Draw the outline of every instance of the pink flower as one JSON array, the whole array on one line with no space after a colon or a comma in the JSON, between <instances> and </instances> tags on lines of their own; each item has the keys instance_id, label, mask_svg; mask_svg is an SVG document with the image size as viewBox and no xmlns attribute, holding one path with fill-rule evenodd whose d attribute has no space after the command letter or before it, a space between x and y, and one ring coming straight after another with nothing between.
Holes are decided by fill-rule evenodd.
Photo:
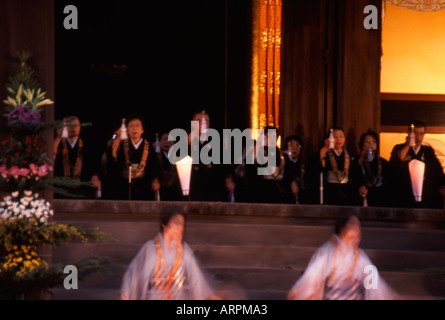
<instances>
[{"instance_id":1,"label":"pink flower","mask_svg":"<svg viewBox=\"0 0 445 320\"><path fill-rule=\"evenodd\" d=\"M12 176L16 179L18 178L20 170L18 167L19 166L14 166L10 168L9 173Z\"/></svg>"},{"instance_id":2,"label":"pink flower","mask_svg":"<svg viewBox=\"0 0 445 320\"><path fill-rule=\"evenodd\" d=\"M28 176L29 172L30 172L30 170L25 168L21 168L20 170L19 168L18 175L24 177Z\"/></svg>"},{"instance_id":3,"label":"pink flower","mask_svg":"<svg viewBox=\"0 0 445 320\"><path fill-rule=\"evenodd\" d=\"M45 164L39 167L38 170L38 175L39 177L43 177L47 175L50 167L45 163Z\"/></svg>"},{"instance_id":4,"label":"pink flower","mask_svg":"<svg viewBox=\"0 0 445 320\"><path fill-rule=\"evenodd\" d=\"M8 169L6 165L2 165L1 167L0 165L0 173L3 178L7 178L8 174Z\"/></svg>"},{"instance_id":5,"label":"pink flower","mask_svg":"<svg viewBox=\"0 0 445 320\"><path fill-rule=\"evenodd\" d=\"M30 170L33 175L37 175L39 170L39 168L34 164L30 164L29 167Z\"/></svg>"},{"instance_id":6,"label":"pink flower","mask_svg":"<svg viewBox=\"0 0 445 320\"><path fill-rule=\"evenodd\" d=\"M30 164L29 167L30 172L34 175L39 177L43 177L47 175L49 171L51 171L53 170L52 166L49 165L45 163L39 167L34 164Z\"/></svg>"}]
</instances>

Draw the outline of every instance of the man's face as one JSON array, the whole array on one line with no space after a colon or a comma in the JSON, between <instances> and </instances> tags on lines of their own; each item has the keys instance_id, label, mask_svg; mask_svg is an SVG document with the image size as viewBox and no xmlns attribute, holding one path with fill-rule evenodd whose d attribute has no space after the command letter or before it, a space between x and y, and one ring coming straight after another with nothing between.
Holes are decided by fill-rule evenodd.
<instances>
[{"instance_id":1,"label":"man's face","mask_svg":"<svg viewBox=\"0 0 445 320\"><path fill-rule=\"evenodd\" d=\"M174 143L174 141L169 141L168 138L168 134L166 133L162 135L160 142L160 146L163 151L167 153L168 153L171 147Z\"/></svg>"},{"instance_id":2,"label":"man's face","mask_svg":"<svg viewBox=\"0 0 445 320\"><path fill-rule=\"evenodd\" d=\"M415 139L416 145L421 145L423 141L425 135L426 129L423 127L415 127L413 131L415 135Z\"/></svg>"},{"instance_id":3,"label":"man's face","mask_svg":"<svg viewBox=\"0 0 445 320\"><path fill-rule=\"evenodd\" d=\"M68 127L67 126L68 131L68 135L69 139L73 140L77 138L80 134L81 129L80 125L80 121L77 119L75 120L73 120L67 123Z\"/></svg>"},{"instance_id":4,"label":"man's face","mask_svg":"<svg viewBox=\"0 0 445 320\"><path fill-rule=\"evenodd\" d=\"M300 155L301 147L301 146L299 142L295 140L292 140L288 142L288 153L290 150L292 158L296 158Z\"/></svg>"},{"instance_id":5,"label":"man's face","mask_svg":"<svg viewBox=\"0 0 445 320\"><path fill-rule=\"evenodd\" d=\"M144 132L143 127L141 120L137 119L133 119L135 120L131 120L128 124L128 131L129 135L132 140L140 140Z\"/></svg>"}]
</instances>

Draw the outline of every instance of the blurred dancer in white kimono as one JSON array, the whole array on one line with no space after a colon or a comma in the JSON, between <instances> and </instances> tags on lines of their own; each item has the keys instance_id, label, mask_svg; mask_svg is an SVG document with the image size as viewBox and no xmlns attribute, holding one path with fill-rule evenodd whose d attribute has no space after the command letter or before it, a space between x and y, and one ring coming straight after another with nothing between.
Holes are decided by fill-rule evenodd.
<instances>
[{"instance_id":1,"label":"blurred dancer in white kimono","mask_svg":"<svg viewBox=\"0 0 445 320\"><path fill-rule=\"evenodd\" d=\"M147 242L140 250L129 266L123 278L121 289L121 300L204 300L214 298L213 292L206 279L191 249L183 240L185 220L183 213L169 213L161 217L161 231L154 239Z\"/></svg>"},{"instance_id":2,"label":"blurred dancer in white kimono","mask_svg":"<svg viewBox=\"0 0 445 320\"><path fill-rule=\"evenodd\" d=\"M288 300L392 300L397 298L396 294L386 283L377 272L376 277L376 288L365 289L365 278L369 275L364 271L366 266L372 266L372 263L363 250L358 247L361 239L361 232L360 221L355 215L340 218L337 223L334 234L331 239L319 248L311 259L304 273L291 289L288 295Z\"/></svg>"}]
</instances>

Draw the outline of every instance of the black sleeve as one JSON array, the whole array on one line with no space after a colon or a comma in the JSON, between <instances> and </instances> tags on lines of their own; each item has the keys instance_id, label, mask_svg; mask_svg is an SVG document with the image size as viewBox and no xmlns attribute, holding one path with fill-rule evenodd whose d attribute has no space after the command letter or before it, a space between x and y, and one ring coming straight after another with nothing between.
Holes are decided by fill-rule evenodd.
<instances>
[{"instance_id":1,"label":"black sleeve","mask_svg":"<svg viewBox=\"0 0 445 320\"><path fill-rule=\"evenodd\" d=\"M154 148L150 145L149 148L149 154L147 162L148 166L147 176L150 181L150 183L153 179L158 178L159 181L161 181L161 167L158 160L157 155Z\"/></svg>"},{"instance_id":2,"label":"black sleeve","mask_svg":"<svg viewBox=\"0 0 445 320\"><path fill-rule=\"evenodd\" d=\"M310 156L306 164L306 169L304 178L304 182L305 188L304 193L302 196L304 203L309 204L320 204L320 177L321 167L320 156L318 151Z\"/></svg>"}]
</instances>

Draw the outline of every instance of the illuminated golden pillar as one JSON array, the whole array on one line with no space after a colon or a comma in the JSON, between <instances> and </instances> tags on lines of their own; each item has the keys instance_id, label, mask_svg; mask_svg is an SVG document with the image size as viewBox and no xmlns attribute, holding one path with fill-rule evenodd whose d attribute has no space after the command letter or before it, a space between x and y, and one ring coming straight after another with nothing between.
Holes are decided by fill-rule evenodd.
<instances>
[{"instance_id":1,"label":"illuminated golden pillar","mask_svg":"<svg viewBox=\"0 0 445 320\"><path fill-rule=\"evenodd\" d=\"M253 0L253 34L252 67L252 86L251 109L251 129L261 129L267 126L275 126L279 128L280 73L281 59L281 30L282 0Z\"/></svg>"}]
</instances>

